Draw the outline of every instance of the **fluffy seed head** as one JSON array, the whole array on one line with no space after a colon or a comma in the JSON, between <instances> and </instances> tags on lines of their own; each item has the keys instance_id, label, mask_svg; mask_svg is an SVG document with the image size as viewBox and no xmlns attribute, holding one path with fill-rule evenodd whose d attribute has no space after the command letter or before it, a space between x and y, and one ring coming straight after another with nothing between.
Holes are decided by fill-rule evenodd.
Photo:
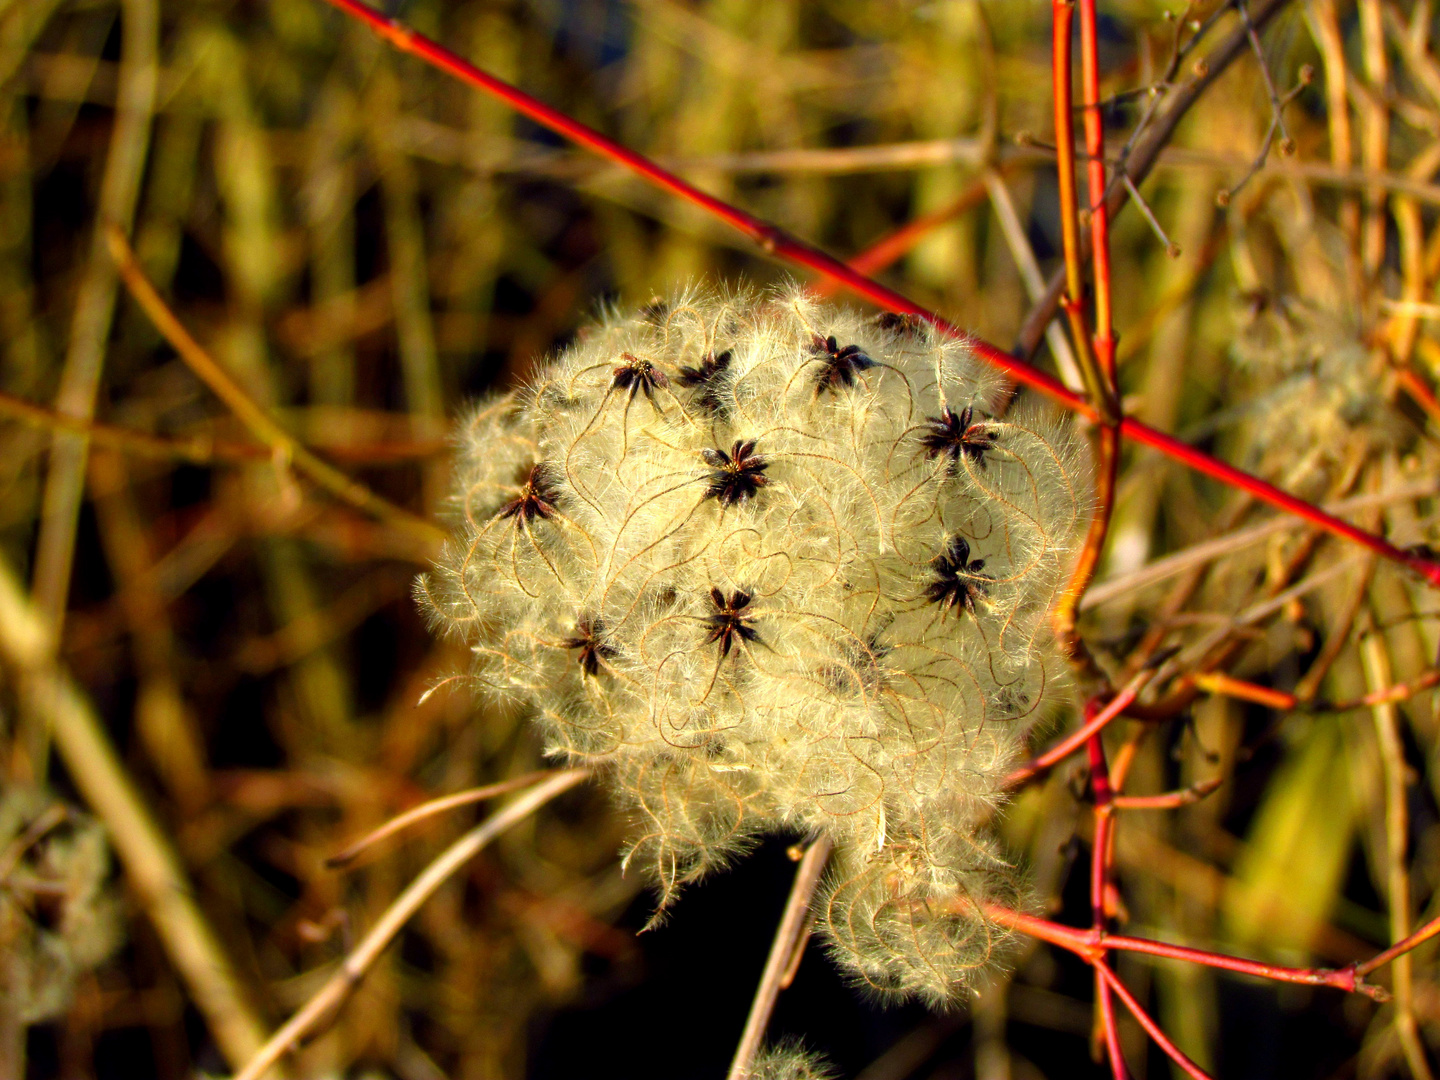
<instances>
[{"instance_id":1,"label":"fluffy seed head","mask_svg":"<svg viewBox=\"0 0 1440 1080\"><path fill-rule=\"evenodd\" d=\"M746 1080L834 1080L836 1073L825 1060L797 1041L786 1040L776 1045L762 1048L757 1054L746 1076Z\"/></svg>"},{"instance_id":2,"label":"fluffy seed head","mask_svg":"<svg viewBox=\"0 0 1440 1080\"><path fill-rule=\"evenodd\" d=\"M969 904L941 917L920 912L948 890L976 894L1007 869L980 834L1028 726L1040 713L1061 668L1046 620L1087 513L1088 482L1071 440L1050 420L1022 407L998 416L997 383L964 346L912 321L870 318L817 304L798 292L681 295L633 317L610 316L520 391L481 403L466 423L451 548L422 590L437 622L470 643L478 685L534 709L553 754L603 767L637 822L627 859L657 877L663 908L679 885L722 862L767 829L827 830L838 847L823 920L845 964L873 986L945 999L988 954L997 934Z\"/></svg>"},{"instance_id":3,"label":"fluffy seed head","mask_svg":"<svg viewBox=\"0 0 1440 1080\"><path fill-rule=\"evenodd\" d=\"M102 828L92 819L69 808L41 790L13 784L0 795L0 1008L9 1009L26 1025L55 1018L67 1009L77 976L98 966L119 944L119 913L115 895L107 888L109 852Z\"/></svg>"}]
</instances>

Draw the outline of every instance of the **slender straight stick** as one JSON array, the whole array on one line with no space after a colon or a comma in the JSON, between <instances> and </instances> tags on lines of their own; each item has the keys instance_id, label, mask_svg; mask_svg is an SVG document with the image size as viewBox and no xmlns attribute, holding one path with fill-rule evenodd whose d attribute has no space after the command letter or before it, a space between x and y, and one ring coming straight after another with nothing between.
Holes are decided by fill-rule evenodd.
<instances>
[{"instance_id":1,"label":"slender straight stick","mask_svg":"<svg viewBox=\"0 0 1440 1080\"><path fill-rule=\"evenodd\" d=\"M149 150L157 84L160 31L159 5L153 0L127 0L122 5L122 39L118 106L102 179L98 214L85 271L80 281L55 409L84 422L93 418L116 301L116 273L106 251L106 229L129 230L133 222ZM72 575L77 524L83 499L88 442L84 434L65 432L55 437L46 479L32 586L37 606L47 620L52 638L59 639ZM37 778L44 775L44 761L33 761Z\"/></svg>"},{"instance_id":2,"label":"slender straight stick","mask_svg":"<svg viewBox=\"0 0 1440 1080\"><path fill-rule=\"evenodd\" d=\"M764 969L738 1046L726 1080L746 1080L761 1044L780 990L802 936L812 898L833 846L829 837L823 833L810 844L801 860Z\"/></svg>"},{"instance_id":3,"label":"slender straight stick","mask_svg":"<svg viewBox=\"0 0 1440 1080\"><path fill-rule=\"evenodd\" d=\"M327 868L338 868L346 865L372 846L426 819L458 808L513 792L535 784L549 775L551 770L541 770L500 782L429 800L401 813L324 861Z\"/></svg>"},{"instance_id":4,"label":"slender straight stick","mask_svg":"<svg viewBox=\"0 0 1440 1080\"><path fill-rule=\"evenodd\" d=\"M26 595L9 561L0 561L0 653L9 669L22 673L30 705L46 723L72 783L106 828L130 889L153 926L166 954L227 1061L234 1065L248 1059L264 1041L265 1029L248 1000L247 992L218 935L207 921L182 862L126 770L93 705L55 656L46 618Z\"/></svg>"},{"instance_id":5,"label":"slender straight stick","mask_svg":"<svg viewBox=\"0 0 1440 1080\"><path fill-rule=\"evenodd\" d=\"M627 168L662 189L671 192L742 232L769 254L815 272L890 311L917 316L935 325L941 332L966 340L977 355L1014 379L1091 420L1100 419L1094 407L1051 376L991 344L975 338L893 290L857 272L831 256L786 234L783 230L698 189L657 164L474 66L457 54L395 22L359 0L325 0L360 21L399 50L409 52L453 76L500 99L528 118ZM1313 505L1128 416L1119 423L1120 434L1150 447L1212 478L1247 491L1263 501L1412 569L1436 586L1440 586L1440 565L1412 552L1401 551L1386 540L1328 514ZM1272 14L1276 4L1272 2L1264 14Z\"/></svg>"},{"instance_id":6,"label":"slender straight stick","mask_svg":"<svg viewBox=\"0 0 1440 1080\"><path fill-rule=\"evenodd\" d=\"M551 775L462 836L444 851L401 893L326 983L235 1075L233 1080L259 1080L270 1068L345 999L415 912L454 874L490 842L554 798L590 776L587 769L570 769Z\"/></svg>"},{"instance_id":7,"label":"slender straight stick","mask_svg":"<svg viewBox=\"0 0 1440 1080\"><path fill-rule=\"evenodd\" d=\"M1412 930L1411 882L1407 863L1409 826L1405 754L1395 704L1386 702L1373 705L1372 711L1383 770L1388 906L1392 942L1404 939ZM1413 961L1411 954L1397 956L1391 969L1395 1011L1394 1025L1412 1076L1419 1080L1434 1080L1416 1024ZM1372 632L1364 638L1361 651L1364 669L1372 691L1387 691L1391 682L1390 660L1382 633Z\"/></svg>"}]
</instances>

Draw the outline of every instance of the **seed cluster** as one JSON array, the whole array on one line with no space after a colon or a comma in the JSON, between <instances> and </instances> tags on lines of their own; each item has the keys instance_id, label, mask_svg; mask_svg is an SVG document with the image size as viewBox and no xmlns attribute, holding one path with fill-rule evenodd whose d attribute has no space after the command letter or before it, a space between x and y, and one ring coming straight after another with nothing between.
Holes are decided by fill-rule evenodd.
<instances>
[{"instance_id":1,"label":"seed cluster","mask_svg":"<svg viewBox=\"0 0 1440 1080\"><path fill-rule=\"evenodd\" d=\"M42 789L13 784L0 791L0 901L0 1013L24 1026L54 1019L69 1009L76 980L102 963L120 942L120 908L115 889L109 886L110 856L103 828L92 819L69 808Z\"/></svg>"},{"instance_id":2,"label":"seed cluster","mask_svg":"<svg viewBox=\"0 0 1440 1080\"><path fill-rule=\"evenodd\" d=\"M1062 668L1045 619L1087 516L1088 483L1072 442L1050 421L1020 407L996 416L998 384L964 346L910 320L867 318L789 294L690 294L601 322L522 391L482 403L466 424L452 546L422 589L436 620L472 646L477 684L534 710L552 753L602 768L635 816L628 859L658 879L662 910L682 883L723 862L767 830L827 830L837 846L820 901L820 922L841 962L875 988L947 999L990 957L999 934L979 912L1014 876L983 831L1027 728L1038 718Z\"/></svg>"}]
</instances>

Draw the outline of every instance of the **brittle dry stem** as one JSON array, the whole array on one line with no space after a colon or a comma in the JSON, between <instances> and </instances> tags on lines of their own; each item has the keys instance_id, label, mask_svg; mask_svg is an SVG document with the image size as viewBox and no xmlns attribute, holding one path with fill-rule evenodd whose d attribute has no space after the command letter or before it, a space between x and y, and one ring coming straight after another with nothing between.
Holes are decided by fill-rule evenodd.
<instances>
[{"instance_id":1,"label":"brittle dry stem","mask_svg":"<svg viewBox=\"0 0 1440 1080\"><path fill-rule=\"evenodd\" d=\"M106 158L95 228L77 296L56 404L57 410L84 422L93 416L117 292L115 269L106 252L106 230L128 230L132 222L148 151L157 80L160 17L156 0L129 0L123 5L119 95L115 121ZM84 487L86 440L79 434L56 434L47 478L34 573L35 597L56 638L66 605L79 510Z\"/></svg>"},{"instance_id":2,"label":"brittle dry stem","mask_svg":"<svg viewBox=\"0 0 1440 1080\"><path fill-rule=\"evenodd\" d=\"M1367 170L1378 173L1386 171L1389 136L1389 110L1384 97L1389 81L1389 68L1385 48L1382 7L1379 0L1357 0L1362 46L1362 61L1366 78L1376 93L1362 95L1360 102L1363 117L1361 147L1363 162ZM1372 187L1365 192L1365 207L1361 236L1362 265L1367 280L1373 279L1384 259L1387 227L1385 211L1386 195L1383 189Z\"/></svg>"},{"instance_id":3,"label":"brittle dry stem","mask_svg":"<svg viewBox=\"0 0 1440 1080\"><path fill-rule=\"evenodd\" d=\"M791 237L779 228L707 194L635 152L474 66L453 52L390 19L359 0L325 0L333 6L358 19L398 49L412 53L474 87L499 98L530 119L622 165L653 184L680 197L750 237L766 253L839 282L859 296L895 312L924 318L944 333L965 338L982 359L1067 408L1093 420L1099 419L1092 405L1050 376L989 343L965 334L944 319L815 248ZM1264 501L1410 568L1434 585L1440 586L1440 565L1414 552L1401 551L1389 542L1324 513L1310 503L1127 416L1120 421L1120 432L1222 482L1246 490ZM1176 123L1222 66L1228 64L1245 42L1243 33L1239 42L1222 43L1206 76L1177 92L1176 106L1157 122L1157 135L1141 143L1134 156L1142 163L1130 173L1135 180L1148 171ZM1259 27L1289 0L1272 0L1250 14ZM1111 193L1110 212L1124 204ZM1035 336L1036 342L1044 331L1042 323Z\"/></svg>"},{"instance_id":4,"label":"brittle dry stem","mask_svg":"<svg viewBox=\"0 0 1440 1080\"><path fill-rule=\"evenodd\" d=\"M550 774L549 770L528 773L512 779L428 800L392 818L384 824L325 860L327 868L338 868L348 865L362 853L382 841L430 817L534 785Z\"/></svg>"},{"instance_id":5,"label":"brittle dry stem","mask_svg":"<svg viewBox=\"0 0 1440 1080\"><path fill-rule=\"evenodd\" d=\"M377 495L369 488L326 463L292 436L201 346L173 313L140 267L131 247L121 231L107 229L110 250L125 284L148 317L190 368L227 406L261 442L270 447L275 458L282 464L291 463L318 485L345 502L432 548L444 543L444 531Z\"/></svg>"},{"instance_id":6,"label":"brittle dry stem","mask_svg":"<svg viewBox=\"0 0 1440 1080\"><path fill-rule=\"evenodd\" d=\"M29 706L42 713L73 784L105 825L129 883L225 1057L234 1064L247 1059L263 1044L265 1029L251 1007L237 975L218 938L195 901L194 890L179 859L127 773L93 707L70 676L57 665L44 617L25 595L10 565L0 562L0 650L11 667L27 674Z\"/></svg>"},{"instance_id":7,"label":"brittle dry stem","mask_svg":"<svg viewBox=\"0 0 1440 1080\"><path fill-rule=\"evenodd\" d=\"M805 933L811 901L834 844L823 832L811 842L800 862L748 1015L746 1024L727 1076L727 1080L746 1080L751 1074L751 1066L764 1038L764 1034L787 972L796 962L797 949Z\"/></svg>"},{"instance_id":8,"label":"brittle dry stem","mask_svg":"<svg viewBox=\"0 0 1440 1080\"><path fill-rule=\"evenodd\" d=\"M92 417L115 306L117 286L114 269L105 253L105 229L128 230L132 223L148 151L156 91L159 41L159 17L157 0L126 0L123 6L119 99L101 183L97 222L92 234L86 266L79 285L55 408L85 422ZM81 433L57 432L53 440L37 537L32 588L51 640L58 643L66 610L84 485L87 441ZM28 730L22 741L31 774L36 780L45 777L48 754L48 733Z\"/></svg>"},{"instance_id":9,"label":"brittle dry stem","mask_svg":"<svg viewBox=\"0 0 1440 1080\"><path fill-rule=\"evenodd\" d=\"M1391 940L1403 940L1410 930L1413 919L1410 876L1407 862L1409 824L1405 758L1396 705L1384 701L1371 707L1383 769L1385 857ZM1396 1031L1409 1069L1416 1080L1434 1080L1419 1033L1414 1008L1414 974L1411 954L1396 956L1392 968ZM1367 680L1373 693L1385 693L1391 685L1390 662L1383 635L1376 630L1366 634L1360 646Z\"/></svg>"},{"instance_id":10,"label":"brittle dry stem","mask_svg":"<svg viewBox=\"0 0 1440 1080\"><path fill-rule=\"evenodd\" d=\"M270 456L264 447L253 444L221 443L204 436L168 437L80 418L0 391L0 414L42 430L74 433L99 446L111 447L142 456L183 461L191 464L208 465L218 462L249 462Z\"/></svg>"},{"instance_id":11,"label":"brittle dry stem","mask_svg":"<svg viewBox=\"0 0 1440 1080\"><path fill-rule=\"evenodd\" d=\"M555 772L456 840L421 872L389 907L316 994L250 1058L232 1080L258 1080L344 1001L409 919L449 879L491 841L591 774L588 769L578 768Z\"/></svg>"},{"instance_id":12,"label":"brittle dry stem","mask_svg":"<svg viewBox=\"0 0 1440 1080\"><path fill-rule=\"evenodd\" d=\"M1036 256L1015 207L1003 175L998 169L992 168L986 171L984 181L1003 236L1011 253L1031 301L1038 300L1043 294L1045 284ZM1053 322L1046 328L1046 338L1057 367L1065 384L1072 389L1082 388L1083 384L1074 352L1064 330L1058 323Z\"/></svg>"}]
</instances>

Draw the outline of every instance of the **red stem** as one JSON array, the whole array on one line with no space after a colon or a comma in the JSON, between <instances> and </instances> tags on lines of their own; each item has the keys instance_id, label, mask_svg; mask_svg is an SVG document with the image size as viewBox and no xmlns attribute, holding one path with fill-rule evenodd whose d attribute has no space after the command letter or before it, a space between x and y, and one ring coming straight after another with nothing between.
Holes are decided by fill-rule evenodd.
<instances>
[{"instance_id":1,"label":"red stem","mask_svg":"<svg viewBox=\"0 0 1440 1080\"><path fill-rule=\"evenodd\" d=\"M1095 965L1098 975L1122 1000L1144 1029L1162 1050L1194 1080L1214 1080L1173 1043L1154 1020L1131 994L1118 977L1101 962Z\"/></svg>"},{"instance_id":2,"label":"red stem","mask_svg":"<svg viewBox=\"0 0 1440 1080\"><path fill-rule=\"evenodd\" d=\"M331 5L360 20L400 51L413 53L434 66L500 99L528 118L617 163L712 214L754 240L764 251L844 285L857 295L894 312L915 315L934 324L942 332L967 340L979 357L1005 372L1012 378L1093 421L1099 418L1094 407L1053 378L997 347L969 335L891 289L856 272L820 250L796 240L777 227L704 192L638 154L478 68L442 46L406 28L358 0L327 0ZM1440 586L1440 564L1394 547L1389 542L1330 515L1312 505L1129 417L1121 420L1120 432L1224 483L1246 490L1261 500L1412 569L1436 586Z\"/></svg>"},{"instance_id":3,"label":"red stem","mask_svg":"<svg viewBox=\"0 0 1440 1080\"><path fill-rule=\"evenodd\" d=\"M1086 719L1082 727L1042 754L1013 771L1005 780L1006 788L1014 788L1072 754L1123 712L1135 699L1154 673L1150 668L1141 673L1101 710L1093 711L1094 702L1088 703L1085 711Z\"/></svg>"},{"instance_id":4,"label":"red stem","mask_svg":"<svg viewBox=\"0 0 1440 1080\"><path fill-rule=\"evenodd\" d=\"M1080 0L1080 19L1083 113L1087 156L1087 184L1091 215L1091 231L1095 302L1095 353L1111 393L1116 391L1115 341L1113 327L1110 254L1103 119L1100 104L1097 27L1095 0Z\"/></svg>"},{"instance_id":5,"label":"red stem","mask_svg":"<svg viewBox=\"0 0 1440 1080\"><path fill-rule=\"evenodd\" d=\"M883 271L910 251L935 229L973 209L988 198L987 180L983 177L971 183L952 203L914 219L888 234L848 260L849 267L860 274L873 275ZM836 290L836 282L824 279L813 291L819 296L829 296Z\"/></svg>"},{"instance_id":6,"label":"red stem","mask_svg":"<svg viewBox=\"0 0 1440 1080\"><path fill-rule=\"evenodd\" d=\"M1413 933L1377 955L1370 960L1355 966L1354 971L1357 977L1362 978L1373 971L1415 948L1426 941L1440 934L1440 917L1437 917Z\"/></svg>"},{"instance_id":7,"label":"red stem","mask_svg":"<svg viewBox=\"0 0 1440 1080\"><path fill-rule=\"evenodd\" d=\"M1108 856L1111 849L1111 837L1114 819L1111 807L1114 796L1109 780L1108 768L1101 736L1097 731L1087 742L1095 816L1091 866L1091 898L1093 925L1096 931L1102 934L1108 924L1106 894L1110 878Z\"/></svg>"},{"instance_id":8,"label":"red stem","mask_svg":"<svg viewBox=\"0 0 1440 1080\"><path fill-rule=\"evenodd\" d=\"M1087 740L1094 806L1094 828L1091 863L1091 890L1092 926L1097 936L1103 934L1108 925L1108 891L1111 884L1110 861L1114 820L1112 809L1114 794L1111 784L1101 735L1098 731ZM1111 992L1113 978L1108 969L1108 957L1102 956L1094 961L1098 1014L1113 1074L1115 1080L1127 1080L1127 1072L1120 1045ZM1093 702L1086 706L1089 712L1094 706Z\"/></svg>"},{"instance_id":9,"label":"red stem","mask_svg":"<svg viewBox=\"0 0 1440 1080\"><path fill-rule=\"evenodd\" d=\"M1098 1013L1106 1050L1114 1080L1128 1080L1128 1072L1123 1055L1111 992L1111 980L1118 981L1108 969L1105 959L1094 963Z\"/></svg>"},{"instance_id":10,"label":"red stem","mask_svg":"<svg viewBox=\"0 0 1440 1080\"><path fill-rule=\"evenodd\" d=\"M1362 993L1380 1002L1389 998L1383 988L1364 982L1363 976L1402 952L1440 933L1440 919L1363 965L1340 968L1293 968L1263 963L1223 954L1151 940L1118 935L1097 935L1093 929L1078 929L1020 913L998 905L988 905L985 910L998 923L1071 952L1092 963L1110 949L1134 952L1182 961L1273 981L1328 987L1348 992Z\"/></svg>"}]
</instances>

